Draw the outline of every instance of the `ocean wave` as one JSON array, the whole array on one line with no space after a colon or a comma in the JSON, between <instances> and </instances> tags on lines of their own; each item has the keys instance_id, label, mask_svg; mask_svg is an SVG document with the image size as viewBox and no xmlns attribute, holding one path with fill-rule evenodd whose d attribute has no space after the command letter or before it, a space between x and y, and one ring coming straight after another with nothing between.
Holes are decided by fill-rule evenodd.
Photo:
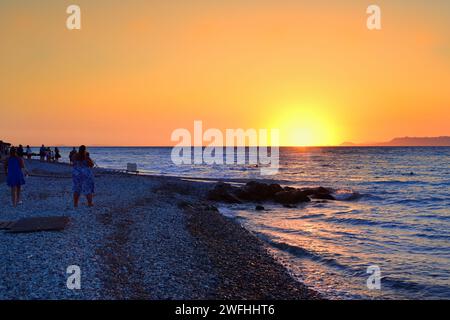
<instances>
[{"instance_id":1,"label":"ocean wave","mask_svg":"<svg viewBox=\"0 0 450 320\"><path fill-rule=\"evenodd\" d=\"M359 214L363 211L357 210L348 210L344 211L338 211L334 212L334 215L351 214Z\"/></svg>"},{"instance_id":2,"label":"ocean wave","mask_svg":"<svg viewBox=\"0 0 450 320\"><path fill-rule=\"evenodd\" d=\"M307 258L311 260L325 264L328 266L340 269L347 270L351 268L338 262L336 259L332 258L325 257L319 254L294 245L289 244L284 242L280 242L268 239L265 239L268 244L277 249L291 254L299 258Z\"/></svg>"},{"instance_id":3,"label":"ocean wave","mask_svg":"<svg viewBox=\"0 0 450 320\"><path fill-rule=\"evenodd\" d=\"M422 233L418 233L413 235L413 236L423 238L434 240L443 240L450 241L450 235L431 234L430 234Z\"/></svg>"},{"instance_id":4,"label":"ocean wave","mask_svg":"<svg viewBox=\"0 0 450 320\"><path fill-rule=\"evenodd\" d=\"M428 288L424 285L410 280L405 280L386 276L381 278L381 281L382 285L387 285L392 288L413 291L418 291Z\"/></svg>"},{"instance_id":5,"label":"ocean wave","mask_svg":"<svg viewBox=\"0 0 450 320\"><path fill-rule=\"evenodd\" d=\"M419 218L428 219L433 219L445 221L450 221L450 216L446 216L430 215L419 215L415 217Z\"/></svg>"},{"instance_id":6,"label":"ocean wave","mask_svg":"<svg viewBox=\"0 0 450 320\"><path fill-rule=\"evenodd\" d=\"M450 286L435 284L430 284L420 283L415 281L409 280L390 277L381 277L381 284L397 290L401 290L411 292L417 294L421 292L432 292L436 296L440 296L447 299L450 292Z\"/></svg>"},{"instance_id":7,"label":"ocean wave","mask_svg":"<svg viewBox=\"0 0 450 320\"><path fill-rule=\"evenodd\" d=\"M369 194L363 194L362 197L362 199L366 200L381 201L385 200L386 199L382 197L377 195ZM388 192L383 193L386 194L388 194Z\"/></svg>"},{"instance_id":8,"label":"ocean wave","mask_svg":"<svg viewBox=\"0 0 450 320\"><path fill-rule=\"evenodd\" d=\"M347 224L356 225L366 225L370 226L375 225L379 225L380 223L376 221L372 220L368 220L359 218L349 218L329 217L325 218L327 219L323 219L327 222L343 223Z\"/></svg>"},{"instance_id":9,"label":"ocean wave","mask_svg":"<svg viewBox=\"0 0 450 320\"><path fill-rule=\"evenodd\" d=\"M370 184L389 184L387 185L393 184L412 185L426 184L430 184L431 183L427 181L415 180L405 180L407 181L399 180L376 180L374 181L370 181Z\"/></svg>"},{"instance_id":10,"label":"ocean wave","mask_svg":"<svg viewBox=\"0 0 450 320\"><path fill-rule=\"evenodd\" d=\"M402 204L417 204L415 203L423 204L427 204L431 202L445 202L450 200L446 198L430 197L426 197L428 198L424 198L406 199L401 199L393 201L393 203Z\"/></svg>"},{"instance_id":11,"label":"ocean wave","mask_svg":"<svg viewBox=\"0 0 450 320\"><path fill-rule=\"evenodd\" d=\"M383 228L396 229L411 229L415 227L413 226L400 223L386 222L374 220L370 220L359 218L343 218L331 216L324 219L324 221L329 222L341 224L359 225L370 226L375 226Z\"/></svg>"},{"instance_id":12,"label":"ocean wave","mask_svg":"<svg viewBox=\"0 0 450 320\"><path fill-rule=\"evenodd\" d=\"M337 189L333 194L336 200L343 201L355 201L361 199L364 195L352 190L341 189Z\"/></svg>"},{"instance_id":13,"label":"ocean wave","mask_svg":"<svg viewBox=\"0 0 450 320\"><path fill-rule=\"evenodd\" d=\"M300 219L310 219L321 218L326 216L326 214L319 213L317 214L309 214L300 216L293 218L288 218L293 220Z\"/></svg>"},{"instance_id":14,"label":"ocean wave","mask_svg":"<svg viewBox=\"0 0 450 320\"><path fill-rule=\"evenodd\" d=\"M269 237L273 236L277 234L293 234L306 236L308 237L312 235L311 232L303 230L285 228L273 226L263 226L260 231L256 232L260 238L264 239L265 241L269 242L273 241Z\"/></svg>"}]
</instances>

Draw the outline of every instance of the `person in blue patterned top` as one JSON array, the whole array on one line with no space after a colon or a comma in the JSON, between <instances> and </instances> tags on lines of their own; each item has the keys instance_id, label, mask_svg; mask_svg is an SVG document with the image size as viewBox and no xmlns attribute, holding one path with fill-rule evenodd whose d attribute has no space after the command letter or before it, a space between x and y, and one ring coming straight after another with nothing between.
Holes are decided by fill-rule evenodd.
<instances>
[{"instance_id":1,"label":"person in blue patterned top","mask_svg":"<svg viewBox=\"0 0 450 320\"><path fill-rule=\"evenodd\" d=\"M74 208L78 207L79 199L81 194L85 195L88 203L89 208L93 206L93 197L95 189L94 179L94 175L92 169L94 166L94 161L90 157L84 145L81 145L78 152L73 158L73 171L72 175L73 181L73 194Z\"/></svg>"}]
</instances>

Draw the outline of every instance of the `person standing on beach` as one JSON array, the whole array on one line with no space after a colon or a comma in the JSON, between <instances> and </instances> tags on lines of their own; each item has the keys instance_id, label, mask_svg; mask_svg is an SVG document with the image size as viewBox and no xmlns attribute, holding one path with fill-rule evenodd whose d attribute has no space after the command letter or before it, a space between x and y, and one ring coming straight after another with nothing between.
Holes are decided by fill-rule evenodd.
<instances>
[{"instance_id":1,"label":"person standing on beach","mask_svg":"<svg viewBox=\"0 0 450 320\"><path fill-rule=\"evenodd\" d=\"M47 147L46 150L46 158L47 162L52 162L53 156L53 152L50 147Z\"/></svg>"},{"instance_id":2,"label":"person standing on beach","mask_svg":"<svg viewBox=\"0 0 450 320\"><path fill-rule=\"evenodd\" d=\"M16 148L11 147L9 156L5 162L5 172L7 175L7 184L11 189L12 199L12 203L14 207L21 203L20 199L21 193L21 188L25 183L23 171L27 172L25 167L24 160L18 156Z\"/></svg>"},{"instance_id":3,"label":"person standing on beach","mask_svg":"<svg viewBox=\"0 0 450 320\"><path fill-rule=\"evenodd\" d=\"M75 155L77 154L76 148L74 146L73 148L69 155L69 160L71 165L73 165Z\"/></svg>"},{"instance_id":4,"label":"person standing on beach","mask_svg":"<svg viewBox=\"0 0 450 320\"><path fill-rule=\"evenodd\" d=\"M44 162L46 154L46 149L44 145L42 145L40 149L40 154L39 152L40 157L40 161L43 162Z\"/></svg>"},{"instance_id":5,"label":"person standing on beach","mask_svg":"<svg viewBox=\"0 0 450 320\"><path fill-rule=\"evenodd\" d=\"M26 150L27 159L30 160L32 156L32 151L29 145L27 145Z\"/></svg>"},{"instance_id":6,"label":"person standing on beach","mask_svg":"<svg viewBox=\"0 0 450 320\"><path fill-rule=\"evenodd\" d=\"M74 207L77 208L78 207L79 199L81 194L85 195L87 199L89 208L93 206L94 182L94 176L92 170L94 163L87 152L86 148L83 144L79 149L78 153L73 157L73 195Z\"/></svg>"},{"instance_id":7,"label":"person standing on beach","mask_svg":"<svg viewBox=\"0 0 450 320\"><path fill-rule=\"evenodd\" d=\"M16 149L17 156L21 158L23 158L24 154L24 150L22 145L18 145L20 146Z\"/></svg>"},{"instance_id":8,"label":"person standing on beach","mask_svg":"<svg viewBox=\"0 0 450 320\"><path fill-rule=\"evenodd\" d=\"M61 157L61 155L58 147L55 147L55 157L54 155L55 162L59 162L59 160Z\"/></svg>"}]
</instances>

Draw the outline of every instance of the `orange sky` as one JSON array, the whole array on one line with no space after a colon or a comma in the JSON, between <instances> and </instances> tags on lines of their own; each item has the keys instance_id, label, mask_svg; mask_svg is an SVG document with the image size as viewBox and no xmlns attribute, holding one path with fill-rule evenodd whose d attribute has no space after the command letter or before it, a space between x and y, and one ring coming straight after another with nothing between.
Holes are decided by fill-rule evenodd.
<instances>
[{"instance_id":1,"label":"orange sky","mask_svg":"<svg viewBox=\"0 0 450 320\"><path fill-rule=\"evenodd\" d=\"M1 115L0 138L17 144L80 145L170 145L171 132L178 128L193 129L193 120L202 120L205 128L279 128L281 145L334 145L344 141L363 142L385 141L397 136L427 136L450 135L450 4L449 0L421 1L416 0L378 1L338 1L248 0L219 0L117 1L109 0L45 1L5 0L0 3L0 101ZM82 9L82 31L70 31L65 28L66 6L77 3ZM366 7L374 2L382 8L382 31L369 31L366 27Z\"/></svg>"}]
</instances>

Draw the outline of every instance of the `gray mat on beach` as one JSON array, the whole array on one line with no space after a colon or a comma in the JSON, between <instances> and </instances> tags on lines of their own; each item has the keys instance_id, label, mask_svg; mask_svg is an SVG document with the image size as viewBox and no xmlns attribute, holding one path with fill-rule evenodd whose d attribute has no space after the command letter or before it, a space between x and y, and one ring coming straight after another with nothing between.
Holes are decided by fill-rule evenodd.
<instances>
[{"instance_id":1,"label":"gray mat on beach","mask_svg":"<svg viewBox=\"0 0 450 320\"><path fill-rule=\"evenodd\" d=\"M22 233L44 231L59 231L64 230L70 220L69 217L34 217L32 218L27 218L21 219L9 226L9 232L14 233Z\"/></svg>"},{"instance_id":2,"label":"gray mat on beach","mask_svg":"<svg viewBox=\"0 0 450 320\"><path fill-rule=\"evenodd\" d=\"M15 221L0 221L0 230L5 230L10 229L10 227L16 223Z\"/></svg>"}]
</instances>

